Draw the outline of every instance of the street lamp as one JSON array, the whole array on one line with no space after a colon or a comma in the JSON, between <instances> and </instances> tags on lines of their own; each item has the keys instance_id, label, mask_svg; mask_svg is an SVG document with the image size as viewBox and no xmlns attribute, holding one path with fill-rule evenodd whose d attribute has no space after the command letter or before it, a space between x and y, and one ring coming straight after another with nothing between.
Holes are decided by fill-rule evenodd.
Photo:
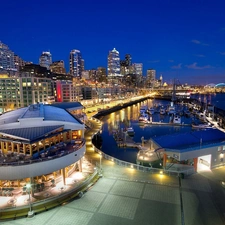
<instances>
[{"instance_id":1,"label":"street lamp","mask_svg":"<svg viewBox=\"0 0 225 225\"><path fill-rule=\"evenodd\" d=\"M31 185L29 182L27 185L26 183L27 192L28 190L29 200L29 205L30 209L28 213L28 217L30 218L34 216L34 212L32 211L31 202L31 195L30 197L31 189Z\"/></svg>"}]
</instances>

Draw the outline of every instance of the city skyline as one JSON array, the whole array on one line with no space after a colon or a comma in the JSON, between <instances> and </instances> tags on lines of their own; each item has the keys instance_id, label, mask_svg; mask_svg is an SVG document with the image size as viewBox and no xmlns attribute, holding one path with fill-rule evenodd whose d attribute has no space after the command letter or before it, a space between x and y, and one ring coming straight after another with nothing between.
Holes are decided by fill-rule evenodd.
<instances>
[{"instance_id":1,"label":"city skyline","mask_svg":"<svg viewBox=\"0 0 225 225\"><path fill-rule=\"evenodd\" d=\"M85 61L85 70L100 67L107 67L107 53L115 47L120 53L120 59L124 58L126 54L131 54L133 63L143 63L143 74L146 75L147 69L154 68L158 79L162 73L163 81L169 82L176 78L182 83L195 84L203 84L225 82L225 46L224 42L225 36L224 14L225 2L218 0L211 2L191 0L187 2L173 1L139 1L138 4L118 1L104 3L100 1L93 2L89 0L79 2L65 1L63 5L57 0L53 6L50 1L41 1L37 3L31 3L27 1L18 1L3 2L1 6L5 9L0 16L3 23L0 39L3 43L7 44L12 51L26 61L38 62L40 54L44 51L51 51L53 61L64 60L67 72L69 68L69 54L72 49L79 49ZM80 22L70 20L74 17Z\"/></svg>"}]
</instances>

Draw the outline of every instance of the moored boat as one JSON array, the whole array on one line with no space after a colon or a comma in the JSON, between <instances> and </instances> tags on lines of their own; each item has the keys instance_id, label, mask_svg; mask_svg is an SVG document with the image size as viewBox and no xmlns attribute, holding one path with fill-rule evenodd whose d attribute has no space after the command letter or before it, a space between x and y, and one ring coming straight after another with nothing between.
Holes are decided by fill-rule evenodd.
<instances>
[{"instance_id":1,"label":"moored boat","mask_svg":"<svg viewBox=\"0 0 225 225\"><path fill-rule=\"evenodd\" d=\"M129 136L133 136L135 133L133 127L128 127L127 129L127 133Z\"/></svg>"},{"instance_id":2,"label":"moored boat","mask_svg":"<svg viewBox=\"0 0 225 225\"><path fill-rule=\"evenodd\" d=\"M141 115L138 120L140 121L138 122L142 122L147 123L149 122L148 117L148 115L146 114L141 114Z\"/></svg>"},{"instance_id":3,"label":"moored boat","mask_svg":"<svg viewBox=\"0 0 225 225\"><path fill-rule=\"evenodd\" d=\"M212 125L209 123L192 123L192 128L203 129L208 128L212 128Z\"/></svg>"},{"instance_id":4,"label":"moored boat","mask_svg":"<svg viewBox=\"0 0 225 225\"><path fill-rule=\"evenodd\" d=\"M173 122L175 124L181 124L181 117L178 115L174 115Z\"/></svg>"}]
</instances>

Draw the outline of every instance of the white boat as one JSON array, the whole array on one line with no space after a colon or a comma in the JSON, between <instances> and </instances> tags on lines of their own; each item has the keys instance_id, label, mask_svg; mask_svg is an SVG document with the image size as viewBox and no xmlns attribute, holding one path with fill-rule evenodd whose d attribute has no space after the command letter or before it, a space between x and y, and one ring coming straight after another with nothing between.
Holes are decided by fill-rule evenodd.
<instances>
[{"instance_id":1,"label":"white boat","mask_svg":"<svg viewBox=\"0 0 225 225\"><path fill-rule=\"evenodd\" d=\"M146 114L141 114L141 115L138 120L140 121L138 122L142 122L147 123L149 122L148 117L148 115Z\"/></svg>"},{"instance_id":2,"label":"white boat","mask_svg":"<svg viewBox=\"0 0 225 225\"><path fill-rule=\"evenodd\" d=\"M200 124L196 123L192 123L192 128L203 129L208 128L212 128L212 125L209 123L198 123Z\"/></svg>"},{"instance_id":3,"label":"white boat","mask_svg":"<svg viewBox=\"0 0 225 225\"><path fill-rule=\"evenodd\" d=\"M171 115L176 113L176 110L173 102L171 102L170 106L168 108L168 114Z\"/></svg>"},{"instance_id":4,"label":"white boat","mask_svg":"<svg viewBox=\"0 0 225 225\"><path fill-rule=\"evenodd\" d=\"M206 121L206 117L204 113L199 113L198 116L201 121Z\"/></svg>"},{"instance_id":5,"label":"white boat","mask_svg":"<svg viewBox=\"0 0 225 225\"><path fill-rule=\"evenodd\" d=\"M128 127L127 130L127 134L131 136L133 136L135 133L133 127Z\"/></svg>"},{"instance_id":6,"label":"white boat","mask_svg":"<svg viewBox=\"0 0 225 225\"><path fill-rule=\"evenodd\" d=\"M174 115L173 122L175 124L181 124L181 117L178 115Z\"/></svg>"},{"instance_id":7,"label":"white boat","mask_svg":"<svg viewBox=\"0 0 225 225\"><path fill-rule=\"evenodd\" d=\"M147 105L144 105L140 107L140 114L145 114L146 113L148 109Z\"/></svg>"}]
</instances>

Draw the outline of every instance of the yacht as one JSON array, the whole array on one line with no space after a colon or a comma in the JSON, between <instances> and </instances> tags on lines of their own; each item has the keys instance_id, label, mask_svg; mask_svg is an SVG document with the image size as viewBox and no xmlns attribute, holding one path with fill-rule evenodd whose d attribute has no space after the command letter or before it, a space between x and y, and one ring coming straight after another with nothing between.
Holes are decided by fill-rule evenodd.
<instances>
[{"instance_id":1,"label":"yacht","mask_svg":"<svg viewBox=\"0 0 225 225\"><path fill-rule=\"evenodd\" d=\"M149 122L148 117L148 115L144 113L145 114L141 114L141 116L139 118L139 122L148 123Z\"/></svg>"},{"instance_id":2,"label":"yacht","mask_svg":"<svg viewBox=\"0 0 225 225\"><path fill-rule=\"evenodd\" d=\"M181 124L181 117L178 115L174 115L173 122L175 124Z\"/></svg>"},{"instance_id":3,"label":"yacht","mask_svg":"<svg viewBox=\"0 0 225 225\"><path fill-rule=\"evenodd\" d=\"M176 113L175 107L173 102L171 102L170 106L168 108L168 114L171 115Z\"/></svg>"},{"instance_id":4,"label":"yacht","mask_svg":"<svg viewBox=\"0 0 225 225\"><path fill-rule=\"evenodd\" d=\"M130 136L134 136L135 133L133 127L128 127L127 130L127 134Z\"/></svg>"},{"instance_id":5,"label":"yacht","mask_svg":"<svg viewBox=\"0 0 225 225\"><path fill-rule=\"evenodd\" d=\"M206 121L206 118L204 113L199 113L198 116L201 121Z\"/></svg>"},{"instance_id":6,"label":"yacht","mask_svg":"<svg viewBox=\"0 0 225 225\"><path fill-rule=\"evenodd\" d=\"M208 123L199 123L193 122L192 124L192 128L203 129L208 128L212 128L212 124Z\"/></svg>"}]
</instances>

